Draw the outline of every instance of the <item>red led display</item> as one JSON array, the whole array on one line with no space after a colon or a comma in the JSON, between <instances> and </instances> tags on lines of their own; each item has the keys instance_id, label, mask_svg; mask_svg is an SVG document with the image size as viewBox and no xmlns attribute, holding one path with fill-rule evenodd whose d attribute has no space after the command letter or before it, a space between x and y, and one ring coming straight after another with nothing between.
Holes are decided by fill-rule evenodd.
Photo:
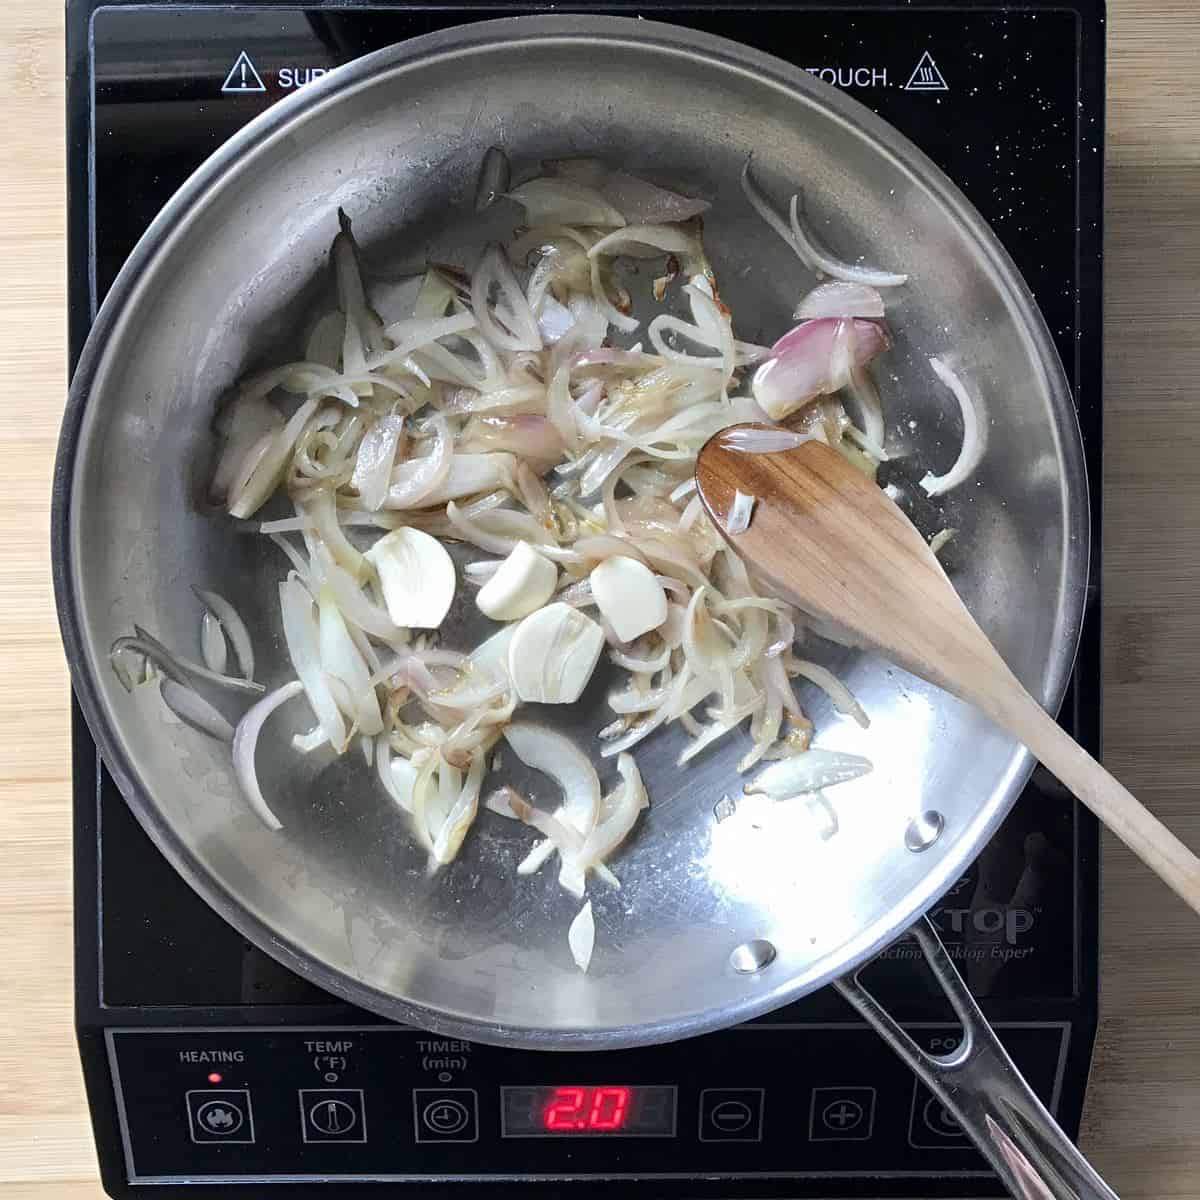
<instances>
[{"instance_id":1,"label":"red led display","mask_svg":"<svg viewBox=\"0 0 1200 1200\"><path fill-rule=\"evenodd\" d=\"M545 1130L553 1132L600 1132L620 1130L624 1126L630 1103L631 1088L623 1086L565 1086L555 1088L543 1111L543 1123Z\"/></svg>"},{"instance_id":2,"label":"red led display","mask_svg":"<svg viewBox=\"0 0 1200 1200\"><path fill-rule=\"evenodd\" d=\"M676 1088L672 1085L597 1085L524 1084L501 1087L501 1132L505 1138L604 1138L671 1137L675 1135L676 1113Z\"/></svg>"}]
</instances>

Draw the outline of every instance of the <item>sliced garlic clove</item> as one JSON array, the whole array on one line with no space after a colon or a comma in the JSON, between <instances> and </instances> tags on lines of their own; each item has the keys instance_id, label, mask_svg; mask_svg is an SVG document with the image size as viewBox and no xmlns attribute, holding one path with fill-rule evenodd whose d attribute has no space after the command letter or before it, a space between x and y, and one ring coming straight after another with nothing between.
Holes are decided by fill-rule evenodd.
<instances>
[{"instance_id":1,"label":"sliced garlic clove","mask_svg":"<svg viewBox=\"0 0 1200 1200\"><path fill-rule=\"evenodd\" d=\"M379 539L365 555L378 574L389 616L398 627L434 629L440 626L454 597L456 582L454 565L448 553L434 537L420 530L406 527L395 530Z\"/></svg>"},{"instance_id":2,"label":"sliced garlic clove","mask_svg":"<svg viewBox=\"0 0 1200 1200\"><path fill-rule=\"evenodd\" d=\"M506 626L480 644L469 656L470 663L494 678L509 679L509 650L518 626L514 623Z\"/></svg>"},{"instance_id":3,"label":"sliced garlic clove","mask_svg":"<svg viewBox=\"0 0 1200 1200\"><path fill-rule=\"evenodd\" d=\"M616 556L604 560L591 572L590 579L593 596L601 613L622 641L628 642L662 625L667 620L668 610L665 592L648 566L628 556Z\"/></svg>"},{"instance_id":4,"label":"sliced garlic clove","mask_svg":"<svg viewBox=\"0 0 1200 1200\"><path fill-rule=\"evenodd\" d=\"M487 616L500 621L512 621L526 616L543 606L553 593L557 582L557 568L528 543L520 542L500 565L497 571L479 591L476 602L480 610Z\"/></svg>"},{"instance_id":5,"label":"sliced garlic clove","mask_svg":"<svg viewBox=\"0 0 1200 1200\"><path fill-rule=\"evenodd\" d=\"M517 627L509 647L509 673L518 696L522 701L548 703L573 703L583 692L597 663L605 640L602 628L587 616L563 602L555 602L525 617Z\"/></svg>"}]
</instances>

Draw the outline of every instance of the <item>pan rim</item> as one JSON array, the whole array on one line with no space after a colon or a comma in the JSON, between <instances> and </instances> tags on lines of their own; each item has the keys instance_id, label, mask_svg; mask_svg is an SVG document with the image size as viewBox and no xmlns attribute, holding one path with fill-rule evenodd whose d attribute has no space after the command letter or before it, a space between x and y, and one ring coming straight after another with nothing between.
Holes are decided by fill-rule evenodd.
<instances>
[{"instance_id":1,"label":"pan rim","mask_svg":"<svg viewBox=\"0 0 1200 1200\"><path fill-rule=\"evenodd\" d=\"M963 194L921 150L861 104L781 59L722 38L666 23L611 16L538 16L475 22L411 39L353 61L266 110L215 151L169 200L134 248L101 306L72 378L60 435L52 489L51 543L53 576L60 625L75 692L105 764L137 820L185 881L225 920L250 941L323 990L387 1018L469 1040L532 1049L622 1048L696 1036L761 1016L859 968L923 914L981 848L1007 814L1034 766L1028 751L1017 751L993 793L1002 799L983 808L962 839L969 853L948 856L884 916L809 970L761 991L748 991L740 1004L635 1025L566 1029L498 1024L429 1008L374 988L308 955L251 912L205 867L163 818L126 757L105 706L81 620L82 600L74 548L78 509L74 503L91 393L108 368L107 349L129 314L148 270L165 257L210 196L294 126L362 88L439 60L533 43L583 42L707 61L720 70L741 72L815 106L847 126L927 189L948 211L991 270L1017 314L1054 400L1054 435L1064 468L1064 578L1078 580L1076 588L1061 587L1054 636L1070 649L1049 665L1039 699L1056 712L1075 664L1090 556L1088 484L1076 411L1056 349L1030 291L1003 246Z\"/></svg>"}]
</instances>

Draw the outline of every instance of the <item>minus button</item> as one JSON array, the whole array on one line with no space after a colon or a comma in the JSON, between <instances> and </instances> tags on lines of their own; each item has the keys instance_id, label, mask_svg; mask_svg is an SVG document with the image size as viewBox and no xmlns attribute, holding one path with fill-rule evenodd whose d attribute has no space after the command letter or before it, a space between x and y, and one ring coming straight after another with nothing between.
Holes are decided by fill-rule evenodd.
<instances>
[{"instance_id":1,"label":"minus button","mask_svg":"<svg viewBox=\"0 0 1200 1200\"><path fill-rule=\"evenodd\" d=\"M762 1140L762 1123L764 1103L764 1089L740 1088L736 1089L705 1089L700 1096L699 1140L704 1142L723 1141L757 1142Z\"/></svg>"}]
</instances>

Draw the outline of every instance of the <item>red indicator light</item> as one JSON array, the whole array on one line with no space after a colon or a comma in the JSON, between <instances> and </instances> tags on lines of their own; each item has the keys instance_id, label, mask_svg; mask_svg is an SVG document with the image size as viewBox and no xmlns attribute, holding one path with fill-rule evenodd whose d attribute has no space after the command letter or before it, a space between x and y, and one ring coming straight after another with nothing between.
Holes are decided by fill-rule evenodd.
<instances>
[{"instance_id":1,"label":"red indicator light","mask_svg":"<svg viewBox=\"0 0 1200 1200\"><path fill-rule=\"evenodd\" d=\"M210 1084L215 1085L220 1084L223 1080L223 1076L217 1072L212 1072L207 1075L207 1080Z\"/></svg>"},{"instance_id":2,"label":"red indicator light","mask_svg":"<svg viewBox=\"0 0 1200 1200\"><path fill-rule=\"evenodd\" d=\"M543 1126L548 1131L576 1130L615 1131L623 1128L629 1108L631 1089L623 1086L597 1086L593 1087L559 1087L555 1089L543 1112Z\"/></svg>"}]
</instances>

